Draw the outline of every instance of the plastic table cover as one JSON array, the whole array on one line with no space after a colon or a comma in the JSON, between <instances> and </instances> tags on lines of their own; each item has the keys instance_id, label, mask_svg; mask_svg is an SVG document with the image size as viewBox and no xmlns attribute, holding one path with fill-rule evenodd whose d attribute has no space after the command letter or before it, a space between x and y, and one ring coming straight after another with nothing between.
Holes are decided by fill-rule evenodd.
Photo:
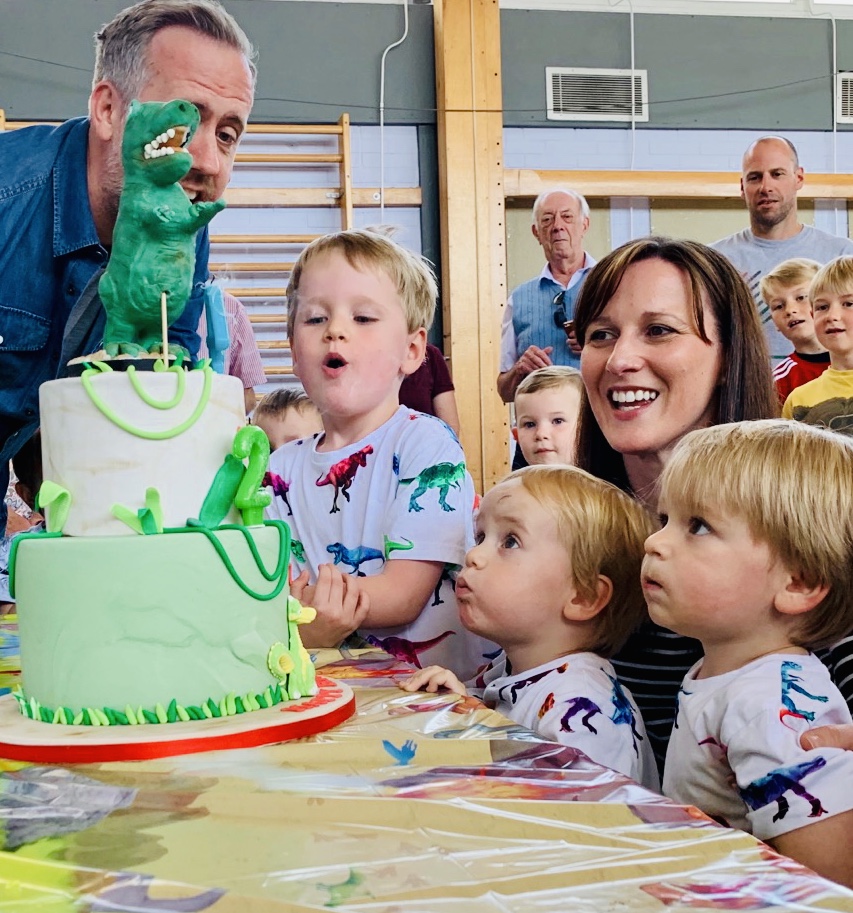
<instances>
[{"instance_id":1,"label":"plastic table cover","mask_svg":"<svg viewBox=\"0 0 853 913\"><path fill-rule=\"evenodd\" d=\"M216 752L152 761L52 767L0 761L0 911L19 913L148 913L266 913L331 909L385 913L551 913L633 913L669 910L853 911L853 893L814 875L745 834L717 826L694 809L676 806L570 749L541 740L497 714L448 695L407 694L395 685L411 668L376 650L348 654L322 650L316 660L324 675L346 681L356 691L357 713L348 723L311 739L261 748ZM16 679L14 617L0 622L0 685Z\"/></svg>"}]
</instances>

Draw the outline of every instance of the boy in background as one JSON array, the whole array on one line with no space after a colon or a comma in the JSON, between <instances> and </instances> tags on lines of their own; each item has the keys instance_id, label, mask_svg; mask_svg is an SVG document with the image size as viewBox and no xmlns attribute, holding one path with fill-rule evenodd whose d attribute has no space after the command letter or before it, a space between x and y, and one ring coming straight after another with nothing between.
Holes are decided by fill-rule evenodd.
<instances>
[{"instance_id":1,"label":"boy in background","mask_svg":"<svg viewBox=\"0 0 853 913\"><path fill-rule=\"evenodd\" d=\"M780 400L783 404L792 390L820 376L829 365L829 354L815 335L809 291L810 284L821 266L817 261L804 258L794 258L782 262L760 279L761 294L769 309L771 317L777 329L794 346L794 351L774 366L773 374Z\"/></svg>"},{"instance_id":2,"label":"boy in background","mask_svg":"<svg viewBox=\"0 0 853 913\"><path fill-rule=\"evenodd\" d=\"M367 230L349 230L318 238L303 251L292 273L288 291L288 324L295 372L322 416L323 433L310 442L290 442L271 456L268 479L275 495L269 513L287 522L301 546L293 595L317 609L318 618L300 631L308 646L334 646L355 630L395 656L419 665L438 661L467 677L483 662L483 653L493 648L468 634L459 621L451 574L462 562L472 539L473 486L456 436L442 421L399 405L401 381L421 365L437 294L435 279L424 261L381 234Z\"/></svg>"},{"instance_id":3,"label":"boy in background","mask_svg":"<svg viewBox=\"0 0 853 913\"><path fill-rule=\"evenodd\" d=\"M518 385L514 400L515 423L512 433L528 465L547 464L574 464L577 428L583 389L583 382L579 371L573 367L553 365L532 372Z\"/></svg>"},{"instance_id":4,"label":"boy in background","mask_svg":"<svg viewBox=\"0 0 853 913\"><path fill-rule=\"evenodd\" d=\"M800 423L767 420L721 425L688 433L677 446L662 475L659 508L664 527L647 539L641 579L652 620L680 634L701 640L705 655L686 675L679 693L678 711L664 767L663 792L676 802L695 805L722 823L743 829L825 876L853 888L853 755L840 749L803 750L798 737L811 726L851 722L849 709L822 662L809 651L843 638L853 627L853 441Z\"/></svg>"},{"instance_id":5,"label":"boy in background","mask_svg":"<svg viewBox=\"0 0 853 913\"><path fill-rule=\"evenodd\" d=\"M287 442L314 436L323 430L322 420L316 407L302 390L288 387L282 387L265 395L256 406L252 415L251 423L263 429L269 439L271 453Z\"/></svg>"},{"instance_id":6,"label":"boy in background","mask_svg":"<svg viewBox=\"0 0 853 913\"><path fill-rule=\"evenodd\" d=\"M484 495L476 521L476 541L457 580L457 601L464 626L500 644L502 651L476 678L470 690L449 670L436 666L421 670L400 686L406 691L447 689L464 696L470 693L543 737L581 750L593 761L619 771L649 787L658 789L657 769L641 717L628 691L619 684L609 658L647 616L639 581L644 540L655 527L649 515L638 502L614 486L570 466L534 466L514 472Z\"/></svg>"},{"instance_id":7,"label":"boy in background","mask_svg":"<svg viewBox=\"0 0 853 913\"><path fill-rule=\"evenodd\" d=\"M851 406L853 395L853 256L845 256L831 261L818 271L811 284L809 292L817 340L829 351L830 366L821 376L793 390L784 403L782 412L783 416L848 434L853 434L853 416Z\"/></svg>"}]
</instances>

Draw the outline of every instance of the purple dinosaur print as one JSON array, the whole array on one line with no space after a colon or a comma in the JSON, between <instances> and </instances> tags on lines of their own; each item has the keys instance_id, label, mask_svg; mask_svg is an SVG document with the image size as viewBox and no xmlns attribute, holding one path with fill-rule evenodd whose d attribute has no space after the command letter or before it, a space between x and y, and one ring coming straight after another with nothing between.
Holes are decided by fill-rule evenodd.
<instances>
[{"instance_id":1,"label":"purple dinosaur print","mask_svg":"<svg viewBox=\"0 0 853 913\"><path fill-rule=\"evenodd\" d=\"M789 803L784 794L789 791L808 801L812 807L809 817L818 817L827 813L819 799L811 794L801 785L801 781L810 774L826 766L826 760L820 756L809 761L783 768L772 770L766 775L754 781L739 791L741 797L748 807L753 810L760 809L775 801L779 807L772 819L775 822L784 818L789 810Z\"/></svg>"},{"instance_id":2,"label":"purple dinosaur print","mask_svg":"<svg viewBox=\"0 0 853 913\"><path fill-rule=\"evenodd\" d=\"M272 487L274 496L281 498L287 507L289 516L292 516L292 510L288 498L290 483L277 474L267 471L264 475L262 482L262 487Z\"/></svg>"},{"instance_id":3,"label":"purple dinosaur print","mask_svg":"<svg viewBox=\"0 0 853 913\"><path fill-rule=\"evenodd\" d=\"M508 687L510 690L510 703L514 705L516 703L519 691L527 687L540 681L553 672L560 674L564 673L568 669L568 664L566 663L554 669L549 669L531 676L518 682L505 686L499 690L498 695L499 700L505 700L504 692Z\"/></svg>"},{"instance_id":4,"label":"purple dinosaur print","mask_svg":"<svg viewBox=\"0 0 853 913\"><path fill-rule=\"evenodd\" d=\"M446 631L432 638L424 641L413 642L406 639L394 636L383 638L378 638L373 635L366 635L365 640L372 645L380 648L398 660L410 663L418 668L422 668L419 658L419 654L437 645L447 638L455 634L455 631Z\"/></svg>"},{"instance_id":5,"label":"purple dinosaur print","mask_svg":"<svg viewBox=\"0 0 853 913\"><path fill-rule=\"evenodd\" d=\"M563 716L561 720L561 729L566 732L574 732L569 722L571 718L580 713L584 714L581 721L584 727L594 734L597 734L597 730L589 721L593 716L602 712L598 705L587 697L579 696L568 700L569 709Z\"/></svg>"},{"instance_id":6,"label":"purple dinosaur print","mask_svg":"<svg viewBox=\"0 0 853 913\"><path fill-rule=\"evenodd\" d=\"M121 873L115 882L98 891L91 908L92 913L108 913L112 911L133 910L142 913L146 911L165 911L165 913L193 913L209 909L226 893L221 889L211 889L190 897L176 898L152 898L148 892L148 887L154 880L152 876L130 873Z\"/></svg>"},{"instance_id":7,"label":"purple dinosaur print","mask_svg":"<svg viewBox=\"0 0 853 913\"><path fill-rule=\"evenodd\" d=\"M339 493L349 502L350 498L348 491L354 480L358 468L366 466L367 456L373 453L373 448L370 444L361 449L351 454L331 467L325 475L318 479L314 484L318 487L329 485L334 486L334 494L332 508L329 513L339 512L340 508L336 505Z\"/></svg>"}]
</instances>

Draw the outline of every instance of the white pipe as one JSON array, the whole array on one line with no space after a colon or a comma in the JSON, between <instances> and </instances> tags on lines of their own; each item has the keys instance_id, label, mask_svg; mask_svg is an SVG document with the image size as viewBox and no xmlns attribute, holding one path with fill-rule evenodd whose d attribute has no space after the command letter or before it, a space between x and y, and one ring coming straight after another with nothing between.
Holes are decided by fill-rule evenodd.
<instances>
[{"instance_id":1,"label":"white pipe","mask_svg":"<svg viewBox=\"0 0 853 913\"><path fill-rule=\"evenodd\" d=\"M386 47L382 54L380 68L380 89L379 112L380 142L380 222L384 222L385 192L384 140L385 83L385 75L386 57L390 51L404 42L408 36L409 26L408 0L402 0L404 15L404 31L402 36L396 41Z\"/></svg>"}]
</instances>

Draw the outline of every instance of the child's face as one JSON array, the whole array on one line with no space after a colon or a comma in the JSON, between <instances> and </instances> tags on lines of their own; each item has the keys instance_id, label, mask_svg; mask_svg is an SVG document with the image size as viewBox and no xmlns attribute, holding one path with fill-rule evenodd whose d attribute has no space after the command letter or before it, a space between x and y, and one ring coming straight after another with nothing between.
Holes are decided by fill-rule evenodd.
<instances>
[{"instance_id":1,"label":"child's face","mask_svg":"<svg viewBox=\"0 0 853 913\"><path fill-rule=\"evenodd\" d=\"M404 376L414 372L420 365L424 357L426 334L423 328L410 334L396 287L387 273L371 269L356 269L337 251L309 262L302 274L292 342L294 370L322 416L326 432L340 432L355 441L379 427L390 418L399 405L399 388Z\"/></svg>"},{"instance_id":2,"label":"child's face","mask_svg":"<svg viewBox=\"0 0 853 913\"><path fill-rule=\"evenodd\" d=\"M262 428L269 438L271 452L277 449L287 442L309 437L323 430L322 420L315 408L307 408L303 411L296 408L289 408L282 416L275 416L266 414L254 419L253 423Z\"/></svg>"},{"instance_id":3,"label":"child's face","mask_svg":"<svg viewBox=\"0 0 853 913\"><path fill-rule=\"evenodd\" d=\"M476 521L476 545L466 554L465 567L457 579L456 596L461 620L467 629L495 641L506 650L546 641L549 631L562 626L562 609L575 595L571 561L566 549L560 540L555 519L523 486L520 479L511 479L495 486L482 499Z\"/></svg>"},{"instance_id":4,"label":"child's face","mask_svg":"<svg viewBox=\"0 0 853 913\"><path fill-rule=\"evenodd\" d=\"M573 464L575 455L575 440L581 399L579 390L573 384L557 388L547 389L517 396L515 400L516 422L515 436L528 464Z\"/></svg>"},{"instance_id":5,"label":"child's face","mask_svg":"<svg viewBox=\"0 0 853 913\"><path fill-rule=\"evenodd\" d=\"M767 302L775 326L791 343L796 350L813 345L817 342L808 291L809 282L785 288L781 286L774 287L771 295Z\"/></svg>"},{"instance_id":6,"label":"child's face","mask_svg":"<svg viewBox=\"0 0 853 913\"><path fill-rule=\"evenodd\" d=\"M758 651L757 656L778 645L768 642L771 635L769 625L777 595L791 577L767 544L754 539L744 519L710 509L699 516L661 500L659 508L664 526L646 540L642 574L643 592L653 621L682 635L700 639L707 651L730 644L733 650L749 652L751 643Z\"/></svg>"},{"instance_id":7,"label":"child's face","mask_svg":"<svg viewBox=\"0 0 853 913\"><path fill-rule=\"evenodd\" d=\"M853 357L853 292L839 294L826 292L816 296L813 305L815 331L819 342L833 355L841 357Z\"/></svg>"}]
</instances>

